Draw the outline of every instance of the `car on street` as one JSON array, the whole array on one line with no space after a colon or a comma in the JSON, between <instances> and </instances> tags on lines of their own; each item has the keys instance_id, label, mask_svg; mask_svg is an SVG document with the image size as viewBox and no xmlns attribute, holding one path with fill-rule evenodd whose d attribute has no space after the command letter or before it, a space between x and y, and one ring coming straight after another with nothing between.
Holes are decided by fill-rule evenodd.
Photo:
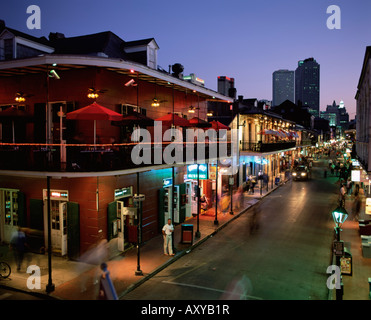
<instances>
[{"instance_id":1,"label":"car on street","mask_svg":"<svg viewBox=\"0 0 371 320\"><path fill-rule=\"evenodd\" d=\"M295 181L298 180L309 180L311 177L310 169L305 165L299 165L293 169L292 176Z\"/></svg>"}]
</instances>

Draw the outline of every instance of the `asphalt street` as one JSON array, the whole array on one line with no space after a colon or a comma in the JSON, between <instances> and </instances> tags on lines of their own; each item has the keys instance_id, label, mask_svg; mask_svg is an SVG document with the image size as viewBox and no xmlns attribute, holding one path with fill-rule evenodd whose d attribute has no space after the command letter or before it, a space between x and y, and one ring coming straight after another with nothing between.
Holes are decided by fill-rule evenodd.
<instances>
[{"instance_id":1,"label":"asphalt street","mask_svg":"<svg viewBox=\"0 0 371 320\"><path fill-rule=\"evenodd\" d=\"M124 296L123 300L217 300L221 299L280 300L327 300L328 296L326 268L331 264L331 248L333 237L333 223L331 212L337 205L338 187L334 182L337 178L325 179L323 173L325 162L320 160L312 171L312 178L308 181L291 181L279 188L220 231L215 236L193 250L136 289Z\"/></svg>"}]
</instances>

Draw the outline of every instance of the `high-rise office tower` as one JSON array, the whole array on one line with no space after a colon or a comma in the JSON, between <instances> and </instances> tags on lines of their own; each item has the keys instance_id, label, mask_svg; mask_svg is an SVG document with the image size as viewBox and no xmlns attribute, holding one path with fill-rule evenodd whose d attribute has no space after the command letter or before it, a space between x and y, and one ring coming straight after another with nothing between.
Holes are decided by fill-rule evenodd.
<instances>
[{"instance_id":1,"label":"high-rise office tower","mask_svg":"<svg viewBox=\"0 0 371 320\"><path fill-rule=\"evenodd\" d=\"M277 106L287 100L291 101L291 102L295 103L294 88L295 88L294 81L294 71L284 70L278 70L273 73L272 86L273 91L272 92L272 105Z\"/></svg>"},{"instance_id":2,"label":"high-rise office tower","mask_svg":"<svg viewBox=\"0 0 371 320\"><path fill-rule=\"evenodd\" d=\"M295 72L295 103L299 105L309 107L309 111L315 116L319 116L320 102L320 66L313 57L307 59L298 61L298 66Z\"/></svg>"},{"instance_id":3,"label":"high-rise office tower","mask_svg":"<svg viewBox=\"0 0 371 320\"><path fill-rule=\"evenodd\" d=\"M218 76L218 81L217 83L218 87L217 91L222 94L226 96L230 97L234 99L236 98L236 91L234 82L234 78L230 78L225 76Z\"/></svg>"}]
</instances>

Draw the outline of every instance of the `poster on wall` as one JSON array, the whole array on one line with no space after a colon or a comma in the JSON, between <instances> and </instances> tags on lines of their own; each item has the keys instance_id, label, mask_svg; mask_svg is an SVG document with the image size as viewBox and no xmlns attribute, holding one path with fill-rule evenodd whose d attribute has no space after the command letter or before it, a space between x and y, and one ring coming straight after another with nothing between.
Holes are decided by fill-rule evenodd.
<instances>
[{"instance_id":1,"label":"poster on wall","mask_svg":"<svg viewBox=\"0 0 371 320\"><path fill-rule=\"evenodd\" d=\"M360 182L360 170L352 170L351 173L351 180L354 182Z\"/></svg>"}]
</instances>

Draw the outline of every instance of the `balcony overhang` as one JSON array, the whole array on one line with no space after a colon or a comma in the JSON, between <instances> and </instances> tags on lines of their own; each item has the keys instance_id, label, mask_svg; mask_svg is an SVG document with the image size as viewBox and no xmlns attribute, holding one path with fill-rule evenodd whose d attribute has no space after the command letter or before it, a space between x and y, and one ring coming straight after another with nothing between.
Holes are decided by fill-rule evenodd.
<instances>
[{"instance_id":1,"label":"balcony overhang","mask_svg":"<svg viewBox=\"0 0 371 320\"><path fill-rule=\"evenodd\" d=\"M298 148L294 147L292 148L291 148L279 150L267 152L263 152L247 151L243 151L241 150L239 151L241 156L253 156L264 157L280 153L285 152L294 151Z\"/></svg>"},{"instance_id":2,"label":"balcony overhang","mask_svg":"<svg viewBox=\"0 0 371 320\"><path fill-rule=\"evenodd\" d=\"M5 61L0 61L0 77L7 77L31 74L47 73L49 68L54 68L59 71L78 69L84 69L92 67L97 67L104 68L108 70L144 81L155 83L160 86L168 87L181 92L196 93L199 97L208 101L231 102L233 99L210 89L194 84L182 79L177 78L167 73L152 69L144 65L130 61L116 58L110 58L94 56L76 55L60 55L46 54L30 58ZM56 66L52 67L54 63Z\"/></svg>"}]
</instances>

